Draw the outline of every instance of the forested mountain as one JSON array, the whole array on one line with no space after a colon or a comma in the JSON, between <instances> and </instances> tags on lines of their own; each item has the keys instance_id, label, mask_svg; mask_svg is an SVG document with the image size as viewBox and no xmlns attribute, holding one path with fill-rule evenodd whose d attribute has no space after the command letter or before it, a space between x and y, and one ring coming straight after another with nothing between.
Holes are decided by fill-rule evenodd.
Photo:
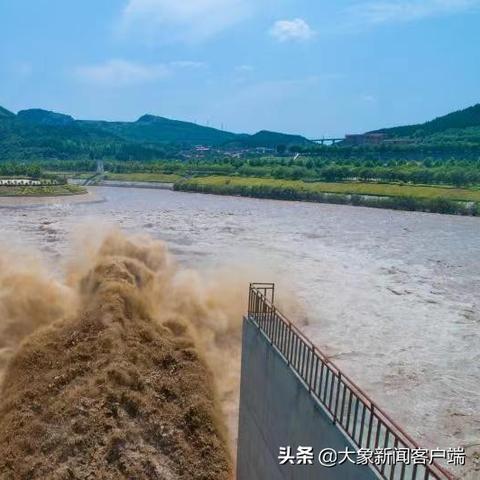
<instances>
[{"instance_id":1,"label":"forested mountain","mask_svg":"<svg viewBox=\"0 0 480 480\"><path fill-rule=\"evenodd\" d=\"M203 144L201 145L219 146L231 141L237 137L235 134L208 127L201 126L193 123L179 121L151 115L144 115L135 122L113 122L79 121L78 123L100 129L113 134L128 141L153 144L156 143L176 143L194 145Z\"/></svg>"},{"instance_id":2,"label":"forested mountain","mask_svg":"<svg viewBox=\"0 0 480 480\"><path fill-rule=\"evenodd\" d=\"M304 137L296 135L290 135L267 131L263 130L253 135L246 135L239 138L239 135L234 141L242 146L249 147L259 147L276 148L280 146L285 146L285 147L294 145L299 146L311 143L307 141Z\"/></svg>"},{"instance_id":3,"label":"forested mountain","mask_svg":"<svg viewBox=\"0 0 480 480\"><path fill-rule=\"evenodd\" d=\"M14 114L6 109L0 106L0 118L3 117L10 117L14 116Z\"/></svg>"},{"instance_id":4,"label":"forested mountain","mask_svg":"<svg viewBox=\"0 0 480 480\"><path fill-rule=\"evenodd\" d=\"M302 137L270 132L260 132L255 135L236 134L187 122L179 121L146 114L134 122L117 122L76 120L71 116L40 109L23 110L16 115L0 106L0 160L80 159L85 158L104 158L122 160L147 160L160 159L176 153L181 149L201 145L221 148L234 146L247 147L271 147L309 144L308 140Z\"/></svg>"},{"instance_id":5,"label":"forested mountain","mask_svg":"<svg viewBox=\"0 0 480 480\"><path fill-rule=\"evenodd\" d=\"M39 109L31 109L19 111L17 115L17 119L24 122L33 124L48 125L55 125L60 126L73 124L75 121L71 116L45 110Z\"/></svg>"},{"instance_id":6,"label":"forested mountain","mask_svg":"<svg viewBox=\"0 0 480 480\"><path fill-rule=\"evenodd\" d=\"M468 129L473 133L480 133L473 131L475 127L480 128L480 104L442 116L430 121L420 124L381 129L369 133L384 133L390 136L397 137L425 137L446 132L449 130L459 130Z\"/></svg>"},{"instance_id":7,"label":"forested mountain","mask_svg":"<svg viewBox=\"0 0 480 480\"><path fill-rule=\"evenodd\" d=\"M64 122L56 117L49 117L35 113L31 116L27 114L23 119L17 116L0 117L0 161L26 161L48 159L88 158L92 153L106 149L120 148L123 141L104 131L92 128L86 128L75 122ZM59 122L58 124L51 118L56 118Z\"/></svg>"}]
</instances>

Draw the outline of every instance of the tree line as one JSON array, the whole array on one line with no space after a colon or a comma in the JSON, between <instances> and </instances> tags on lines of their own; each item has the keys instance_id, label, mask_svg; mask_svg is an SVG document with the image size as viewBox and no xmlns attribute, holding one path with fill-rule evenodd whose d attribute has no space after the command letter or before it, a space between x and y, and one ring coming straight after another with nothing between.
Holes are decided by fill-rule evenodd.
<instances>
[{"instance_id":1,"label":"tree line","mask_svg":"<svg viewBox=\"0 0 480 480\"><path fill-rule=\"evenodd\" d=\"M176 174L181 176L224 175L292 180L338 182L352 181L444 185L463 187L480 184L480 160L458 161L460 160L436 161L428 158L421 162L410 162L403 160L386 162L357 160L351 163L346 160L340 161L330 161L324 158L310 157L265 157L255 158L224 158L181 161L177 160L170 160L143 162L133 161L104 161L105 170L115 173L153 173ZM40 161L33 165L38 171L38 164L45 170L67 172L95 172L97 164L96 160L85 159L83 160L58 160ZM6 168L14 174L20 174L16 168L25 169L28 164L23 163L19 164L11 162Z\"/></svg>"}]
</instances>

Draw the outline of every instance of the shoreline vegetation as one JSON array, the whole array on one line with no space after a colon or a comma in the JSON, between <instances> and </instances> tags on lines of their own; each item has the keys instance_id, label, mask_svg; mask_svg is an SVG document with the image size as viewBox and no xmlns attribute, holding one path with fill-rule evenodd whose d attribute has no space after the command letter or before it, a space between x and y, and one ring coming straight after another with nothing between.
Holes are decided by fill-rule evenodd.
<instances>
[{"instance_id":1,"label":"shoreline vegetation","mask_svg":"<svg viewBox=\"0 0 480 480\"><path fill-rule=\"evenodd\" d=\"M104 179L110 181L116 181L135 182L170 183L174 183L181 180L183 178L179 175L175 174L153 173L111 173L109 172L105 174Z\"/></svg>"},{"instance_id":2,"label":"shoreline vegetation","mask_svg":"<svg viewBox=\"0 0 480 480\"><path fill-rule=\"evenodd\" d=\"M344 183L306 182L299 180L279 180L273 179L217 176L211 176L186 179L174 183L174 190L179 191L258 198L360 206L399 210L461 215L480 216L480 190L447 187L368 183Z\"/></svg>"},{"instance_id":3,"label":"shoreline vegetation","mask_svg":"<svg viewBox=\"0 0 480 480\"><path fill-rule=\"evenodd\" d=\"M87 193L86 189L80 186L67 184L62 184L60 185L47 185L7 186L0 186L0 198L11 197L50 197L65 196L82 195Z\"/></svg>"},{"instance_id":4,"label":"shoreline vegetation","mask_svg":"<svg viewBox=\"0 0 480 480\"><path fill-rule=\"evenodd\" d=\"M61 172L61 174L70 177L75 180L84 180L82 181L93 179L97 176L99 181L133 182L156 183L175 183L183 178L182 175L157 172L142 172L118 173L106 172L102 174L97 174L90 172L77 173L73 174L70 172Z\"/></svg>"}]
</instances>

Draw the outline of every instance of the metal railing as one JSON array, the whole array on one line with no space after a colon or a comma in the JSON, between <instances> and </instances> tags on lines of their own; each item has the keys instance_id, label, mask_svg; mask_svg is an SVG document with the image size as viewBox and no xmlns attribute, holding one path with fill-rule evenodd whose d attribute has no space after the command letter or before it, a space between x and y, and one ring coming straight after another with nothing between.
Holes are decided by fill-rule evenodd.
<instances>
[{"instance_id":1,"label":"metal railing","mask_svg":"<svg viewBox=\"0 0 480 480\"><path fill-rule=\"evenodd\" d=\"M324 408L333 421L344 433L354 445L360 449L388 449L392 452L408 449L413 450L420 449L415 441L406 433L351 380L310 341L303 335L296 326L274 307L274 284L255 284L250 284L248 314L248 319L257 326L304 383L311 394ZM389 480L453 480L454 476L434 461L431 465L427 460L426 465L418 464L396 463L377 465L370 463L382 479Z\"/></svg>"}]
</instances>

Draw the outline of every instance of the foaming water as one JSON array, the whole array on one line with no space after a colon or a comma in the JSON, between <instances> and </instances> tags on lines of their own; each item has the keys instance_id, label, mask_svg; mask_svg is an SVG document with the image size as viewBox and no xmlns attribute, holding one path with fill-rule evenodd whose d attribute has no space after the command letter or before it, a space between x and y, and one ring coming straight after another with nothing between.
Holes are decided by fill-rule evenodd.
<instances>
[{"instance_id":1,"label":"foaming water","mask_svg":"<svg viewBox=\"0 0 480 480\"><path fill-rule=\"evenodd\" d=\"M76 296L71 289L54 278L33 252L22 249L15 249L7 245L3 245L0 254L0 383L8 362L12 357L21 341L37 329L65 316L76 308Z\"/></svg>"},{"instance_id":2,"label":"foaming water","mask_svg":"<svg viewBox=\"0 0 480 480\"><path fill-rule=\"evenodd\" d=\"M65 284L51 278L46 271L23 256L3 253L0 287L1 378L0 393L0 477L61 478L83 474L87 467L96 478L139 477L178 479L210 478L231 479L232 467L219 399L226 412L238 396L239 329L241 314L241 301L234 276L205 278L195 271L182 269L173 259L164 243L146 236L127 238L119 232L109 232L97 248L84 253L84 263L70 263Z\"/></svg>"}]
</instances>

